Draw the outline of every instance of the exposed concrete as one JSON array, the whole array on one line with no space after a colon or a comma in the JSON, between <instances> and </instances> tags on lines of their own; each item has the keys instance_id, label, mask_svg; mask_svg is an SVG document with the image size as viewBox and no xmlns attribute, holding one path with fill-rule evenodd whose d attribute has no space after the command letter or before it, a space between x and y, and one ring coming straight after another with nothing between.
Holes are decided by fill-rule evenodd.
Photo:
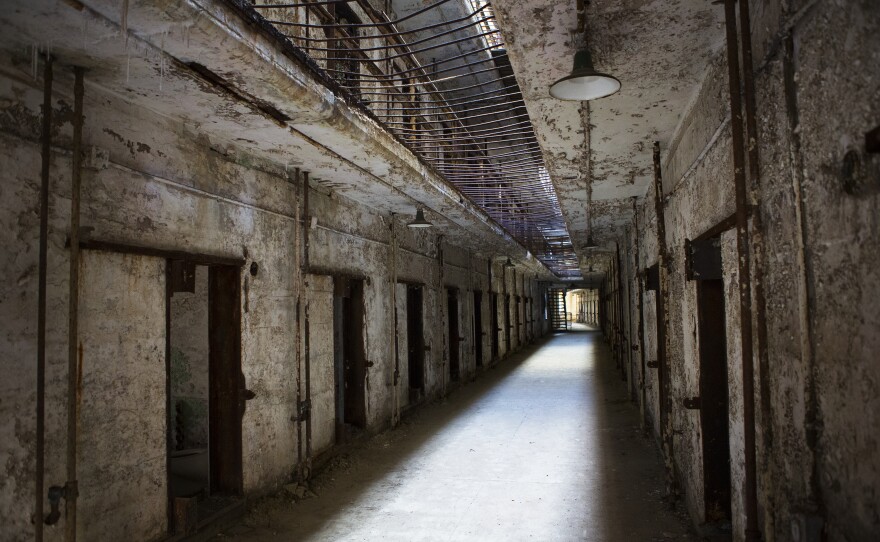
<instances>
[{"instance_id":1,"label":"exposed concrete","mask_svg":"<svg viewBox=\"0 0 880 542\"><path fill-rule=\"evenodd\" d=\"M246 495L259 495L289 482L298 454L294 342L295 314L291 269L299 264L293 248L295 192L290 182L293 173L238 146L218 147L201 127L179 117L160 115L143 106L142 98L116 94L92 82L87 88L84 142L90 150L83 178L83 225L93 228L91 238L258 262L259 274L242 278L242 370L245 386L256 394L243 415L243 484ZM86 272L80 302L85 309L99 303L102 319L113 314L113 326L93 348L84 348L86 395L82 412L80 529L151 541L166 535L164 366L165 348L164 260L156 258L157 273L147 276L131 263L129 272ZM312 275L307 275L312 389L312 451L317 456L334 445L333 380L327 364L332 357L331 273L367 277L365 347L371 366L367 382L368 433L380 431L391 423L394 358L391 337L389 272L390 222L396 219L402 255L397 274L425 284L425 329L432 349L426 363L428 401L444 392L445 298L437 297L437 289L449 284L469 293L474 283L488 293L488 281L469 268L485 268L487 260L447 240L443 244L447 259L444 285L438 285L437 232L414 232L404 227L407 216L390 217L319 183L310 193ZM6 538L17 541L31 539L35 383L34 374L36 275L35 203L38 199L40 81L34 81L19 61L7 61L0 82L3 109L0 154L6 167L3 185L3 252L16 256L4 262L3 273L17 279L2 297L5 372L16 377L4 380L2 444L7 463L0 502ZM56 65L56 119L51 174L46 484L64 484L63 470L66 364L66 238L70 164L68 112L70 78L62 63ZM118 355L124 360L106 382L91 381L90 367ZM518 281L520 295L526 283L538 300L542 287L534 280L547 274L531 260L528 282ZM148 300L136 306L101 302L123 294ZM465 343L462 352L463 374L474 375L473 354ZM109 416L116 411L145 414L131 427L125 416ZM123 455L117 448L128 433L139 435ZM469 304L461 303L462 330L470 324ZM141 336L125 330L140 324L156 332ZM50 540L61 537L58 527L46 530ZM92 325L83 316L83 341ZM146 370L135 360L150 359ZM503 290L497 277L491 288ZM112 434L115 445L102 444ZM113 464L119 454L127 461Z\"/></svg>"},{"instance_id":2,"label":"exposed concrete","mask_svg":"<svg viewBox=\"0 0 880 542\"><path fill-rule=\"evenodd\" d=\"M52 51L61 64L85 66L89 71L89 84L175 119L201 135L218 152L279 172L298 167L312 171L312 178L321 185L383 213L412 213L417 204L427 208L429 220L436 221L457 244L491 255L501 253L524 259L526 251L478 208L367 116L324 87L315 74L276 43L220 2L190 3L160 7L135 3L126 11L127 33L121 32L122 8L114 1L69 4L52 0L42 0L23 9L5 12L0 21L7 30L1 43L24 72L30 69L32 47L47 48L43 35L65 36L64 44L53 44ZM191 67L195 62L223 80L219 86ZM549 270L533 261L534 269L550 278ZM287 120L276 118L265 111L279 111ZM137 141L151 147L144 135ZM51 29L38 23L52 20Z\"/></svg>"},{"instance_id":3,"label":"exposed concrete","mask_svg":"<svg viewBox=\"0 0 880 542\"><path fill-rule=\"evenodd\" d=\"M47 373L46 484L63 484L66 400L67 213L70 204L71 62L87 66L85 141L88 151L83 180L83 222L94 239L257 262L260 273L242 276L242 374L255 395L243 417L243 487L248 498L269 493L292 480L300 453L297 416L296 315L295 207L303 203L292 183L296 166L313 173L309 219L311 269L304 280L310 328L312 450L316 463L335 454L332 310L333 275L365 278L368 436L396 421L395 398L407 409L408 389L394 385L394 336L401 354L406 351L404 288L392 280L424 285L426 403L453 392L466 399L492 387L484 375L508 377L494 389L549 400L525 411L520 403L504 403L546 445L585 417L578 408L557 412L573 382L590 385L589 375L542 380L529 362L516 368L498 362L526 344L524 297L532 298L533 337L547 332L543 296L550 277L522 248L370 119L336 97L313 73L219 3L131 4L127 49L117 3L36 1L0 13L0 137L0 239L6 283L0 290L2 384L0 508L4 540L32 540L40 109L42 80L32 74L33 46L51 43L56 65L49 227ZM877 422L878 279L878 160L864 150L864 135L880 115L880 56L876 54L880 12L873 1L821 2L765 2L753 6L760 182L750 194L764 225L752 222L752 234L765 240L750 256L755 281L761 270L766 308L767 359L756 359L759 528L766 541L791 540L793 521L821 519L827 541L870 540L880 528ZM648 362L657 358L656 297L645 290L641 330L633 294L624 319L608 321L616 280L615 242L621 245L623 282L633 293L644 269L658 260L654 201L639 197L650 182L649 142L662 145L669 276L667 352L673 447L669 485L698 526L705 519L699 414L681 403L700 392L696 286L685 278L685 242L716 226L734 211L726 59L719 52L718 6L673 0L660 2L591 3L587 11L598 66L624 79L623 93L585 108L549 101L544 93L552 80L566 72L577 41L568 36L575 2L554 5L502 2L495 7L575 239L586 237L586 186L592 181L594 229L604 249L581 255L585 276L602 288L607 337L639 348ZM165 259L85 251L80 291L84 378L80 446L81 538L158 539L166 536ZM744 539L743 394L735 239L730 231L721 233L727 313L734 540ZM449 377L446 290L459 291L461 381L487 382L457 391ZM645 424L660 434L657 370L643 371L635 354L620 375L645 388ZM476 309L489 328L492 292L498 295L499 356L490 359L492 329L481 338L486 375L476 369L471 323ZM413 231L404 226L417 202L426 205L435 230ZM532 463L505 448L521 464L515 496L548 461ZM854 151L864 165L859 179L843 179L843 156ZM470 453L453 447L440 450L441 474ZM617 479L604 470L594 496L614 498ZM548 514L533 520L537 526L561 510L523 496L529 507ZM217 88L187 62L205 65L227 82ZM365 453L376 466L391 460L371 444ZM571 463L553 475L588 472L590 465ZM268 103L290 119L280 123L263 107ZM493 525L474 521L479 532L491 537ZM472 307L473 290L483 291L483 306ZM61 527L50 527L46 539L59 540ZM508 254L517 262L513 270L503 267ZM486 503L497 498L486 481Z\"/></svg>"},{"instance_id":4,"label":"exposed concrete","mask_svg":"<svg viewBox=\"0 0 880 542\"><path fill-rule=\"evenodd\" d=\"M875 122L878 86L877 56L865 29L879 26L876 6L855 2L842 9L832 4L764 2L752 9L755 53L761 183L753 194L763 216L763 229L764 251L752 254L752 269L763 265L769 361L763 368L756 358L758 485L758 522L766 540L791 540L793 522L806 518L822 518L828 540L869 540L880 524L874 493L880 476L873 441L873 376L868 350L878 334L862 327L877 320L878 296L861 291L862 285L874 283L878 266L873 250L876 228L865 213L877 214L875 194L848 195L841 184L841 159L847 150L860 149L862 132ZM680 408L682 398L698 395L699 371L695 286L684 280L684 240L698 236L733 213L731 134L727 113L726 60L721 55L712 61L695 97L679 125L665 161L666 229L672 260L668 355L672 373L673 413L677 483L695 524L703 521L701 442L698 413ZM722 234L727 316L734 540L744 538L742 379L736 244L732 231ZM639 213L641 269L656 258L654 202L642 202ZM644 309L648 359L654 347L653 294L648 293ZM658 406L652 398L652 372L647 373L649 418L656 418ZM785 33L791 32L796 56L786 56ZM868 172L876 161L862 153ZM847 57L846 64L829 60Z\"/></svg>"},{"instance_id":5,"label":"exposed concrete","mask_svg":"<svg viewBox=\"0 0 880 542\"><path fill-rule=\"evenodd\" d=\"M723 9L701 0L647 1L588 1L586 12L587 38L597 69L621 79L623 89L614 96L586 103L558 101L549 96L549 85L571 72L574 54L584 44L574 1L553 3L506 1L493 2L515 72L539 138L576 249L581 256L581 269L585 272L589 263L581 249L586 241L590 211L597 240L608 249L631 218L630 196L643 197L651 181L651 151L654 140L664 142L664 153L686 107L692 101L707 66L724 41L720 21ZM615 208L613 212L605 212L595 206L587 210L587 186L591 187L593 200Z\"/></svg>"}]
</instances>

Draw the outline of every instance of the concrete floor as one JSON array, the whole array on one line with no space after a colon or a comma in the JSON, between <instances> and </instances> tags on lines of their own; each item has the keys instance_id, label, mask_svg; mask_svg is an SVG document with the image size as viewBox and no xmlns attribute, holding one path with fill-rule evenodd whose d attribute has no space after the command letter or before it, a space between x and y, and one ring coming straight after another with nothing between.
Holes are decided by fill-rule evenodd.
<instances>
[{"instance_id":1,"label":"concrete floor","mask_svg":"<svg viewBox=\"0 0 880 542\"><path fill-rule=\"evenodd\" d=\"M295 503L283 494L257 503L242 523L226 530L217 540L376 541L550 541L585 540L608 541L693 540L683 519L662 501L663 474L656 447L639 429L637 409L627 400L626 389L599 334L580 325L580 332L561 333L508 359L473 383L453 392L445 402L429 406L394 430L337 459L311 483L318 496Z\"/></svg>"}]
</instances>

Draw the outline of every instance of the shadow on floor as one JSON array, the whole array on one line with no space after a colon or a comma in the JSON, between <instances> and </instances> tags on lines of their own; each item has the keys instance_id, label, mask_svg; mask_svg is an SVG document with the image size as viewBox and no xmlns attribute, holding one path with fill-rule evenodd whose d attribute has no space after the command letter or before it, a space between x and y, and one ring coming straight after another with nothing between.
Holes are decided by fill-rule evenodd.
<instances>
[{"instance_id":1,"label":"shadow on floor","mask_svg":"<svg viewBox=\"0 0 880 542\"><path fill-rule=\"evenodd\" d=\"M284 493L257 502L243 523L227 530L219 540L261 540L278 537L293 540L647 540L690 539L685 523L662 503L663 476L656 448L639 429L638 416L599 333L581 325L569 332L558 333L505 359L474 382L452 392L447 399L424 407L394 430L376 437L337 459L312 480L317 497L294 504Z\"/></svg>"}]
</instances>

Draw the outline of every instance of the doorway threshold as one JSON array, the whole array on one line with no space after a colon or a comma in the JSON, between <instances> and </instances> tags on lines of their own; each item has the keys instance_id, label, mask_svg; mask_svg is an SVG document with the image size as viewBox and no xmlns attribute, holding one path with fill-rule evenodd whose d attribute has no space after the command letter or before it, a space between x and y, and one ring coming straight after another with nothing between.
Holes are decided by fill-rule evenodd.
<instances>
[{"instance_id":1,"label":"doorway threshold","mask_svg":"<svg viewBox=\"0 0 880 542\"><path fill-rule=\"evenodd\" d=\"M242 497L228 498L226 503L217 503L211 507L211 512L204 519L199 519L195 532L187 534L175 534L163 540L163 542L204 542L212 538L225 529L236 524L238 519L242 517L246 510L246 500Z\"/></svg>"}]
</instances>

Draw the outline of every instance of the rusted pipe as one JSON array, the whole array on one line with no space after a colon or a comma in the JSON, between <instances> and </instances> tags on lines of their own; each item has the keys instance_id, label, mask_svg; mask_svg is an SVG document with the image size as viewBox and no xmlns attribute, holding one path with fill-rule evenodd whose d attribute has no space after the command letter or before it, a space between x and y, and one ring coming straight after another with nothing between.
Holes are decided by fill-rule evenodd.
<instances>
[{"instance_id":1,"label":"rusted pipe","mask_svg":"<svg viewBox=\"0 0 880 542\"><path fill-rule=\"evenodd\" d=\"M392 376L393 401L392 408L391 427L395 428L400 418L400 389L399 385L400 375L400 363L399 340L398 333L399 323L397 305L397 236L395 215L392 212L390 223L390 273L389 282L391 298L391 304L393 312L393 327L390 334L393 342L394 360L394 370Z\"/></svg>"},{"instance_id":2,"label":"rusted pipe","mask_svg":"<svg viewBox=\"0 0 880 542\"><path fill-rule=\"evenodd\" d=\"M64 538L66 542L74 542L76 538L78 485L77 476L77 457L79 412L81 392L81 379L78 350L78 311L79 289L80 247L79 237L82 160L82 149L84 77L84 70L80 67L75 67L72 157L70 225L68 341L67 440L65 500L65 531Z\"/></svg>"},{"instance_id":3,"label":"rusted pipe","mask_svg":"<svg viewBox=\"0 0 880 542\"><path fill-rule=\"evenodd\" d=\"M617 250L615 267L617 267L617 311L618 347L620 350L620 361L621 379L626 380L629 387L629 373L626 360L630 357L626 354L627 348L627 338L624 332L623 313L624 304L623 279L623 268L620 258L620 243L615 240L614 245Z\"/></svg>"},{"instance_id":4,"label":"rusted pipe","mask_svg":"<svg viewBox=\"0 0 880 542\"><path fill-rule=\"evenodd\" d=\"M304 257L301 253L308 217L302 215L299 202L295 202L294 211L294 256L299 260L299 264L294 267L294 287L296 292L295 309L295 322L296 326L295 339L295 349L296 373L295 413L297 440L297 467L299 471L299 478L303 479L303 471L302 390L301 368L302 364L303 318L303 304L305 284L303 278ZM295 195L298 190L301 174L300 168L296 168L294 181Z\"/></svg>"},{"instance_id":5,"label":"rusted pipe","mask_svg":"<svg viewBox=\"0 0 880 542\"><path fill-rule=\"evenodd\" d=\"M764 272L767 259L760 199L760 160L758 142L758 130L756 116L756 99L751 35L750 9L748 0L743 0L740 5L741 47L743 63L743 83L746 123L748 161L752 194L753 213L752 226L753 230L752 245L755 256L754 269L755 324L757 335L756 345L758 361L759 401L761 407L763 427L763 445L766 451L772 446L772 430L770 406L769 361L766 312L766 298L764 288Z\"/></svg>"},{"instance_id":6,"label":"rusted pipe","mask_svg":"<svg viewBox=\"0 0 880 542\"><path fill-rule=\"evenodd\" d=\"M437 298L435 304L435 309L437 316L435 323L436 328L435 337L438 332L441 338L440 343L435 349L441 357L442 373L442 381L441 396L445 396L446 392L448 371L446 370L445 363L443 359L443 331L442 318L445 311L446 301L443 290L444 276L444 264L442 244L443 235L438 235L436 241L436 246L438 266Z\"/></svg>"},{"instance_id":7,"label":"rusted pipe","mask_svg":"<svg viewBox=\"0 0 880 542\"><path fill-rule=\"evenodd\" d=\"M626 376L627 386L631 399L634 399L632 361L633 356L631 345L634 341L633 334L631 312L631 292L629 276L630 266L628 257L627 260L627 268L625 274L621 268L621 277L626 276L626 281L621 280L621 287L623 288L625 283L625 289L621 293L621 298L622 316L625 315L622 320L622 328L624 331L623 352L626 360ZM618 245L618 261L621 261L619 243Z\"/></svg>"},{"instance_id":8,"label":"rusted pipe","mask_svg":"<svg viewBox=\"0 0 880 542\"><path fill-rule=\"evenodd\" d=\"M44 489L45 400L45 365L46 331L47 250L48 246L49 179L51 163L52 89L52 58L46 54L44 69L44 90L42 112L41 147L40 229L39 234L38 295L37 366L35 470L35 511L34 516L35 540L39 542L43 541L44 503L43 495Z\"/></svg>"},{"instance_id":9,"label":"rusted pipe","mask_svg":"<svg viewBox=\"0 0 880 542\"><path fill-rule=\"evenodd\" d=\"M303 339L304 345L303 360L305 376L305 384L306 418L305 422L306 444L306 462L307 474L310 475L312 451L312 420L311 397L311 379L310 364L311 360L310 349L310 306L306 295L302 295L305 300L303 304ZM303 206L302 243L303 247L301 279L303 291L305 287L305 275L310 272L310 260L309 256L310 240L310 232L312 221L310 214L309 193L310 188L309 177L309 172L305 171L303 175Z\"/></svg>"},{"instance_id":10,"label":"rusted pipe","mask_svg":"<svg viewBox=\"0 0 880 542\"><path fill-rule=\"evenodd\" d=\"M641 273L639 233L638 219L637 198L633 196L632 201L634 221L635 243L634 243L636 271L635 276L638 286L638 344L640 355L640 379L639 383L640 393L640 404L641 424L643 430L647 428L646 409L646 365L644 339L644 294Z\"/></svg>"},{"instance_id":11,"label":"rusted pipe","mask_svg":"<svg viewBox=\"0 0 880 542\"><path fill-rule=\"evenodd\" d=\"M657 301L657 348L659 400L661 441L664 447L664 455L667 477L667 491L673 495L676 483L674 471L674 449L670 424L669 377L669 369L667 359L667 339L669 318L667 305L668 293L668 256L666 240L665 217L663 202L661 155L659 142L655 142L653 149L654 187L654 200L657 223L658 267L659 286L656 297Z\"/></svg>"},{"instance_id":12,"label":"rusted pipe","mask_svg":"<svg viewBox=\"0 0 880 542\"><path fill-rule=\"evenodd\" d=\"M747 541L759 540L760 536L757 525L754 387L752 324L751 280L749 246L748 197L745 175L744 131L739 61L737 41L736 0L725 0L725 19L729 91L730 99L735 191L739 294L740 302L740 329L743 387L744 500L744 511L746 516L745 537Z\"/></svg>"}]
</instances>

